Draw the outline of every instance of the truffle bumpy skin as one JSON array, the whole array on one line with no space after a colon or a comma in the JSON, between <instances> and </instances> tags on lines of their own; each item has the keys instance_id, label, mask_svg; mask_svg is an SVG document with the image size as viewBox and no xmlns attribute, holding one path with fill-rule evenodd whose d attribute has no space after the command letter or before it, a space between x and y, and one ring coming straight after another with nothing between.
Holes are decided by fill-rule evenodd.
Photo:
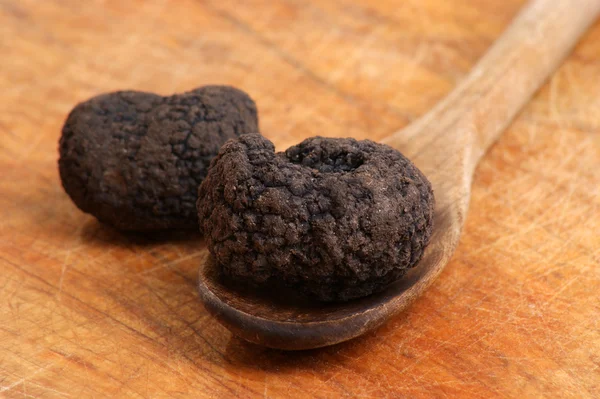
<instances>
[{"instance_id":1,"label":"truffle bumpy skin","mask_svg":"<svg viewBox=\"0 0 600 399\"><path fill-rule=\"evenodd\" d=\"M208 175L199 188L198 210L200 224L206 234L210 251L225 278L260 288L284 284L320 301L344 301L378 292L402 276L419 261L432 233L434 199L431 185L422 173L399 152L388 146L365 140L314 137L288 149L285 153L275 153L273 144L262 136L251 134L227 142L212 162Z\"/></svg>"},{"instance_id":2,"label":"truffle bumpy skin","mask_svg":"<svg viewBox=\"0 0 600 399\"><path fill-rule=\"evenodd\" d=\"M77 105L69 115L63 129L59 147L60 154L59 169L63 187L80 209L95 216L101 221L123 230L146 231L168 229L197 228L196 198L198 186L206 175L210 162L225 142L242 134L258 132L257 110L254 101L242 91L227 86L207 86L183 94L164 97L149 93L130 91L122 91L98 96Z\"/></svg>"}]
</instances>

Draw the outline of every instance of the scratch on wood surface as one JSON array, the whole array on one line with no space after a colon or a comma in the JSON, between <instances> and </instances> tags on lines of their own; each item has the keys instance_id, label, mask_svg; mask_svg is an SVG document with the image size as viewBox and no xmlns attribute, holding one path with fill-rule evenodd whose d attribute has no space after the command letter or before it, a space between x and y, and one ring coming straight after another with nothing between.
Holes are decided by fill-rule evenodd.
<instances>
[{"instance_id":1,"label":"scratch on wood surface","mask_svg":"<svg viewBox=\"0 0 600 399\"><path fill-rule=\"evenodd\" d=\"M561 223L567 219L572 217L572 215L568 215L568 213L572 208L572 203L571 199L573 198L573 194L577 191L577 184L572 184L574 183L569 182L567 195L562 197L560 201L562 204L561 208L557 217L556 216L556 221L561 222Z\"/></svg>"},{"instance_id":2,"label":"scratch on wood surface","mask_svg":"<svg viewBox=\"0 0 600 399\"><path fill-rule=\"evenodd\" d=\"M28 146L24 151L20 152L20 153L16 158L16 160L21 162L27 160L29 157L35 150L38 146L46 137L47 136L43 133L47 133L47 130L46 132L42 131L35 138Z\"/></svg>"},{"instance_id":3,"label":"scratch on wood surface","mask_svg":"<svg viewBox=\"0 0 600 399\"><path fill-rule=\"evenodd\" d=\"M69 393L57 390L50 387L46 385L44 385L31 381L27 381L23 383L23 387L26 384L32 385L42 389L46 391L48 391L52 392L61 396L70 397L74 396L70 394Z\"/></svg>"},{"instance_id":4,"label":"scratch on wood surface","mask_svg":"<svg viewBox=\"0 0 600 399\"><path fill-rule=\"evenodd\" d=\"M203 249L178 258L174 260L164 263L158 265L149 269L143 270L137 274L145 275L153 272L157 270L168 268L188 260L193 259L199 256L207 253L207 249Z\"/></svg>"},{"instance_id":5,"label":"scratch on wood surface","mask_svg":"<svg viewBox=\"0 0 600 399\"><path fill-rule=\"evenodd\" d=\"M37 375L49 369L55 365L53 362L43 367L39 368L34 372L29 375L18 380L6 386L0 386L0 393L6 392L11 390L16 387L27 382L34 384L30 380ZM54 391L64 395L69 397L69 395L56 391ZM53 389L45 387L50 390Z\"/></svg>"},{"instance_id":6,"label":"scratch on wood surface","mask_svg":"<svg viewBox=\"0 0 600 399\"><path fill-rule=\"evenodd\" d=\"M420 40L414 53L414 56L410 58L410 68L408 69L408 73L405 69L401 75L400 73L400 83L405 84L413 79L417 72L426 58L430 51L429 45L424 41ZM399 93L395 98L397 99L402 93Z\"/></svg>"},{"instance_id":7,"label":"scratch on wood surface","mask_svg":"<svg viewBox=\"0 0 600 399\"><path fill-rule=\"evenodd\" d=\"M547 300L544 304L543 306L546 307L550 305L556 298L570 286L578 280L581 276L580 273L563 284L561 286L552 297Z\"/></svg>"},{"instance_id":8,"label":"scratch on wood surface","mask_svg":"<svg viewBox=\"0 0 600 399\"><path fill-rule=\"evenodd\" d=\"M57 297L58 296L60 299L60 295L62 291L64 277L68 267L67 263L71 254L71 253L70 249L66 254L61 268L61 272L59 280Z\"/></svg>"},{"instance_id":9,"label":"scratch on wood surface","mask_svg":"<svg viewBox=\"0 0 600 399\"><path fill-rule=\"evenodd\" d=\"M563 119L561 116L556 103L558 97L557 93L558 89L558 82L560 78L560 73L555 73L550 80L550 92L548 100L548 105L550 109L550 114L553 120L558 123L559 127L562 127Z\"/></svg>"}]
</instances>

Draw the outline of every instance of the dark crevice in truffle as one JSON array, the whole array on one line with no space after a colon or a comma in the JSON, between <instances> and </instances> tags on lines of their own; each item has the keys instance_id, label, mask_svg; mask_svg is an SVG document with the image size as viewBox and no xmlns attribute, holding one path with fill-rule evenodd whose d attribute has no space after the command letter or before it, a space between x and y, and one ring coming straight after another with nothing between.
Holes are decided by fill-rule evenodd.
<instances>
[{"instance_id":1,"label":"dark crevice in truffle","mask_svg":"<svg viewBox=\"0 0 600 399\"><path fill-rule=\"evenodd\" d=\"M331 153L325 150L319 151L315 151L311 148L300 149L299 147L293 147L284 152L290 162L318 170L323 173L340 173L353 171L362 165L364 161L363 154L342 149L334 149L335 151Z\"/></svg>"}]
</instances>

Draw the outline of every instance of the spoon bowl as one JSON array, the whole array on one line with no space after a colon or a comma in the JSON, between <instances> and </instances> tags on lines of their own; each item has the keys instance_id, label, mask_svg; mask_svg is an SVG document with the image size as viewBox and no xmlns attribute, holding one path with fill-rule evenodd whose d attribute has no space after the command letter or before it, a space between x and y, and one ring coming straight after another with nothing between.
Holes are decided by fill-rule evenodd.
<instances>
[{"instance_id":1,"label":"spoon bowl","mask_svg":"<svg viewBox=\"0 0 600 399\"><path fill-rule=\"evenodd\" d=\"M382 292L348 302L328 304L310 302L275 292L265 296L223 284L210 256L206 254L199 271L199 294L208 311L237 336L249 341L270 347L290 350L309 349L335 344L358 336L379 326L403 310L424 291L442 271L456 249L468 207L473 173L479 161L533 94L554 70L600 13L600 0L533 0L528 4L465 79L448 96L425 115L404 129L385 138L383 142L399 150L414 162L432 183L436 201L433 234L420 262L401 279L391 284Z\"/></svg>"},{"instance_id":2,"label":"spoon bowl","mask_svg":"<svg viewBox=\"0 0 600 399\"><path fill-rule=\"evenodd\" d=\"M200 273L199 283L201 296L208 310L224 325L236 335L249 341L275 348L290 350L309 349L335 344L358 336L380 325L392 316L408 306L417 296L437 275L442 270L444 250L431 245L422 260L403 277L389 286L382 292L347 302L337 303L326 303L310 302L300 298L282 297L276 293L258 295L240 288L236 289L222 282L210 255L206 254ZM444 220L435 220L440 223Z\"/></svg>"}]
</instances>

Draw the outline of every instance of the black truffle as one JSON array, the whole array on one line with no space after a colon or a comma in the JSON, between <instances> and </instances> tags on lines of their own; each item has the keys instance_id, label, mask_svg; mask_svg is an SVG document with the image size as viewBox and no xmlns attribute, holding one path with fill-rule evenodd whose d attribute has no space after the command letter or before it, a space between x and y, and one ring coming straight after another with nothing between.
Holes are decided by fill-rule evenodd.
<instances>
[{"instance_id":1,"label":"black truffle","mask_svg":"<svg viewBox=\"0 0 600 399\"><path fill-rule=\"evenodd\" d=\"M122 91L98 96L77 105L69 115L63 128L59 148L60 154L59 169L64 189L80 209L95 216L101 221L123 230L146 231L168 229L197 228L196 198L198 186L205 177L211 160L218 152L223 143L242 134L258 132L257 110L254 101L242 91L227 86L207 86L182 94L164 97L149 93L132 91Z\"/></svg>"},{"instance_id":2,"label":"black truffle","mask_svg":"<svg viewBox=\"0 0 600 399\"><path fill-rule=\"evenodd\" d=\"M228 279L258 288L285 285L321 301L343 301L380 291L403 275L420 260L431 235L434 203L432 188L425 176L402 154L391 147L366 140L314 137L288 149L285 153L275 153L273 144L262 136L251 134L227 142L212 162L207 176L199 188L198 210L200 224L206 234L210 251L222 274Z\"/></svg>"}]
</instances>

